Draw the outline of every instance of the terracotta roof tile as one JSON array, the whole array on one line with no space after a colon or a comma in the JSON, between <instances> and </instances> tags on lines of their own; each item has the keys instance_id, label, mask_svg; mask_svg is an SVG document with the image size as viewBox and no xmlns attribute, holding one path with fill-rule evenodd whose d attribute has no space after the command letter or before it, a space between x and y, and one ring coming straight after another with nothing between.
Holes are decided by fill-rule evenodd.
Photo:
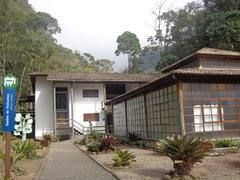
<instances>
[{"instance_id":1,"label":"terracotta roof tile","mask_svg":"<svg viewBox=\"0 0 240 180\"><path fill-rule=\"evenodd\" d=\"M216 49L212 48L203 48L199 50L195 53L199 54L203 54L216 55L221 55L236 56L240 56L240 52L231 51L225 50Z\"/></svg>"},{"instance_id":2,"label":"terracotta roof tile","mask_svg":"<svg viewBox=\"0 0 240 180\"><path fill-rule=\"evenodd\" d=\"M187 64L187 63L192 61L194 59L195 61L195 58L192 57L195 57L197 55L202 56L200 55L205 55L213 56L211 55L218 56L229 56L239 58L240 61L240 52L236 52L232 51L223 50L211 48L203 48L190 55L185 57L174 63L163 69L162 70L163 73L165 73L174 69L178 68L183 65Z\"/></svg>"},{"instance_id":3,"label":"terracotta roof tile","mask_svg":"<svg viewBox=\"0 0 240 180\"><path fill-rule=\"evenodd\" d=\"M230 76L232 75L234 76L235 75L239 76L240 74L240 68L239 70L235 69L235 70L230 69L232 70L226 69L221 69L205 68L187 68L185 69L179 69L171 71L171 74L178 74L195 75L217 75L215 76L222 75L227 75L225 76L230 75Z\"/></svg>"},{"instance_id":4,"label":"terracotta roof tile","mask_svg":"<svg viewBox=\"0 0 240 180\"><path fill-rule=\"evenodd\" d=\"M47 76L47 80L52 81L68 81L87 82L148 82L155 78L159 76L160 75L152 74L134 74L114 73L69 73L55 72L45 73L33 72L35 73L30 73L30 76L42 76L46 75Z\"/></svg>"},{"instance_id":5,"label":"terracotta roof tile","mask_svg":"<svg viewBox=\"0 0 240 180\"><path fill-rule=\"evenodd\" d=\"M112 103L120 100L126 99L130 96L138 93L142 91L148 87L152 87L159 83L163 82L164 80L164 79L173 77L179 75L186 75L190 77L194 76L203 77L228 77L232 78L233 77L240 78L240 70L234 70L228 71L230 70L216 69L211 69L189 68L185 68L187 69L183 69L173 70L168 73L166 73L158 76L160 77L155 79L139 87L125 93L109 101L108 103Z\"/></svg>"}]
</instances>

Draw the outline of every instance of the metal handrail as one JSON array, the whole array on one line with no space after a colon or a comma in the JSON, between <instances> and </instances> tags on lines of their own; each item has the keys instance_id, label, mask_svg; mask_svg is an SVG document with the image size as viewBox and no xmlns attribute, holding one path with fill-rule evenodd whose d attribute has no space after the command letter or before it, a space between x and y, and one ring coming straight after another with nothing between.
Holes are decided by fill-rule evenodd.
<instances>
[{"instance_id":1,"label":"metal handrail","mask_svg":"<svg viewBox=\"0 0 240 180\"><path fill-rule=\"evenodd\" d=\"M78 122L74 120L72 118L71 121L73 121L73 128L75 128L78 129L79 131L82 132L84 135L85 127L81 124ZM81 126L79 127L75 125L76 123L77 125ZM82 127L80 128L80 127ZM82 128L82 129L81 129Z\"/></svg>"},{"instance_id":2,"label":"metal handrail","mask_svg":"<svg viewBox=\"0 0 240 180\"><path fill-rule=\"evenodd\" d=\"M89 126L84 126L75 120L71 119L69 119L73 121L73 128L75 128L84 134L84 132L90 132L91 131ZM100 131L104 130L99 128L104 128L105 131L107 129L105 128L109 126L106 126L105 125L103 126L92 126L91 129L96 131ZM108 127L111 127L111 124L110 126Z\"/></svg>"}]
</instances>

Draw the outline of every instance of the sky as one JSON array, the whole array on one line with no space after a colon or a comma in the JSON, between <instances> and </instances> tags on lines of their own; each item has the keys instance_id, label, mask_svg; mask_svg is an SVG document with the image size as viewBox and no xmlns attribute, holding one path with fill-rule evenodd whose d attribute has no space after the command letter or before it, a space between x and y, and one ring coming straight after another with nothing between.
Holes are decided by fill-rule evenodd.
<instances>
[{"instance_id":1,"label":"sky","mask_svg":"<svg viewBox=\"0 0 240 180\"><path fill-rule=\"evenodd\" d=\"M61 29L61 33L55 36L59 43L66 47L83 53L87 52L99 59L109 59L115 61L114 70L119 72L123 70L127 67L127 59L126 55L116 56L114 53L117 48L116 38L125 31L130 31L136 34L140 41L142 47L148 44L147 39L149 36L154 35L154 17L152 13L153 11L162 0L29 0L29 2L36 11L40 11L48 13L58 20L59 25ZM162 11L165 11L170 8L175 9L183 7L186 3L192 0L167 0Z\"/></svg>"}]
</instances>

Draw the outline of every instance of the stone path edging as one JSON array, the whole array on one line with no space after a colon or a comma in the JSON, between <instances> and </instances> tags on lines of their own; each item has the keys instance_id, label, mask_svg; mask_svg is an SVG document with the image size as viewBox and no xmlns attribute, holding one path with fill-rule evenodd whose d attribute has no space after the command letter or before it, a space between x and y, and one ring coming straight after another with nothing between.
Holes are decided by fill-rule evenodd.
<instances>
[{"instance_id":1,"label":"stone path edging","mask_svg":"<svg viewBox=\"0 0 240 180\"><path fill-rule=\"evenodd\" d=\"M105 170L114 176L117 180L121 180L118 176L107 167L103 165L97 161L86 152L77 144L75 144L77 148L92 160L97 164L100 166Z\"/></svg>"}]
</instances>

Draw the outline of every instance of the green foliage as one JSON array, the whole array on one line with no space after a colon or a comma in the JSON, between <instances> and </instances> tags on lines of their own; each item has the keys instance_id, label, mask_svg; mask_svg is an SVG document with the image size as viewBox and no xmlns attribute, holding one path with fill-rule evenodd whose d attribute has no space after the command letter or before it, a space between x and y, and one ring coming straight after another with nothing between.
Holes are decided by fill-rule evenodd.
<instances>
[{"instance_id":1,"label":"green foliage","mask_svg":"<svg viewBox=\"0 0 240 180\"><path fill-rule=\"evenodd\" d=\"M100 140L100 145L101 143L100 150L100 151L104 151L113 150L113 146L116 146L118 144L116 138L115 138L112 136L107 135L103 136Z\"/></svg>"},{"instance_id":2,"label":"green foliage","mask_svg":"<svg viewBox=\"0 0 240 180\"><path fill-rule=\"evenodd\" d=\"M35 151L34 150L34 143L30 140L26 140L22 142L20 141L15 142L12 146L13 151L15 151L17 156L18 155L19 155L19 159L21 160L24 159L28 158L26 159L31 159L35 157L36 155Z\"/></svg>"},{"instance_id":3,"label":"green foliage","mask_svg":"<svg viewBox=\"0 0 240 180\"><path fill-rule=\"evenodd\" d=\"M29 76L28 78L28 73L36 71L41 71L50 72L54 71L75 72L107 72L112 71L113 62L107 59L93 59L90 61L87 56L83 55L78 52L74 52L57 44L57 42L52 35L62 32L56 19L44 12L36 12L26 0L0 0L0 55L1 77L8 73L15 75L19 80L19 85L18 89L17 102L23 97L27 96L30 91L31 86Z\"/></svg>"},{"instance_id":4,"label":"green foliage","mask_svg":"<svg viewBox=\"0 0 240 180\"><path fill-rule=\"evenodd\" d=\"M117 150L114 153L113 159L114 163L114 166L118 167L123 166L128 166L131 162L135 160L136 156L132 153L127 150L119 150L121 149Z\"/></svg>"},{"instance_id":5,"label":"green foliage","mask_svg":"<svg viewBox=\"0 0 240 180\"><path fill-rule=\"evenodd\" d=\"M91 141L86 145L87 149L87 151L92 152L97 152L97 154L100 150L101 144L98 140L93 140Z\"/></svg>"},{"instance_id":6,"label":"green foliage","mask_svg":"<svg viewBox=\"0 0 240 180\"><path fill-rule=\"evenodd\" d=\"M102 135L97 132L98 131L92 130L90 134L88 136L88 140L91 141L99 141L101 139Z\"/></svg>"},{"instance_id":7,"label":"green foliage","mask_svg":"<svg viewBox=\"0 0 240 180\"><path fill-rule=\"evenodd\" d=\"M118 35L117 42L118 44L117 49L115 52L115 53L118 57L121 54L127 54L128 56L128 62L129 72L133 73L137 73L139 70L138 66L141 62L140 56L142 51L140 45L139 39L137 38L136 34L133 33L128 31L126 31L119 36Z\"/></svg>"},{"instance_id":8,"label":"green foliage","mask_svg":"<svg viewBox=\"0 0 240 180\"><path fill-rule=\"evenodd\" d=\"M239 140L229 139L217 139L214 144L214 145L216 148L231 147L240 147L240 142Z\"/></svg>"},{"instance_id":9,"label":"green foliage","mask_svg":"<svg viewBox=\"0 0 240 180\"><path fill-rule=\"evenodd\" d=\"M185 136L182 138L175 137L171 138L167 138L163 140L160 141L160 150L163 154L167 156L173 161L174 167L174 171L177 175L181 175L180 176L189 174L190 171L193 166L196 162L201 162L201 161L204 157L206 154L212 147L210 142L205 142L201 141L199 137L189 137Z\"/></svg>"},{"instance_id":10,"label":"green foliage","mask_svg":"<svg viewBox=\"0 0 240 180\"><path fill-rule=\"evenodd\" d=\"M120 144L128 144L129 140L128 138L120 137L122 138L118 138L119 145Z\"/></svg>"},{"instance_id":11,"label":"green foliage","mask_svg":"<svg viewBox=\"0 0 240 180\"><path fill-rule=\"evenodd\" d=\"M86 136L85 135L82 139L74 141L74 144L85 145L87 145L88 140Z\"/></svg>"},{"instance_id":12,"label":"green foliage","mask_svg":"<svg viewBox=\"0 0 240 180\"><path fill-rule=\"evenodd\" d=\"M141 48L140 45L139 40L136 35L136 34L133 33L128 31L126 31L119 36L118 36L117 40L118 46L116 51L115 52L116 55L124 54L128 54L132 56L141 52Z\"/></svg>"},{"instance_id":13,"label":"green foliage","mask_svg":"<svg viewBox=\"0 0 240 180\"><path fill-rule=\"evenodd\" d=\"M188 55L201 48L206 47L238 51L240 50L240 43L239 39L240 29L240 2L237 0L204 0L198 2L194 1L187 4L184 8L176 10L170 10L167 12L160 13L156 18L157 21L161 21L166 27L161 26L157 28L155 36L150 38L151 45L146 48L149 51L159 49L161 56L161 58L157 68L159 70ZM156 44L160 46L156 48Z\"/></svg>"}]
</instances>

